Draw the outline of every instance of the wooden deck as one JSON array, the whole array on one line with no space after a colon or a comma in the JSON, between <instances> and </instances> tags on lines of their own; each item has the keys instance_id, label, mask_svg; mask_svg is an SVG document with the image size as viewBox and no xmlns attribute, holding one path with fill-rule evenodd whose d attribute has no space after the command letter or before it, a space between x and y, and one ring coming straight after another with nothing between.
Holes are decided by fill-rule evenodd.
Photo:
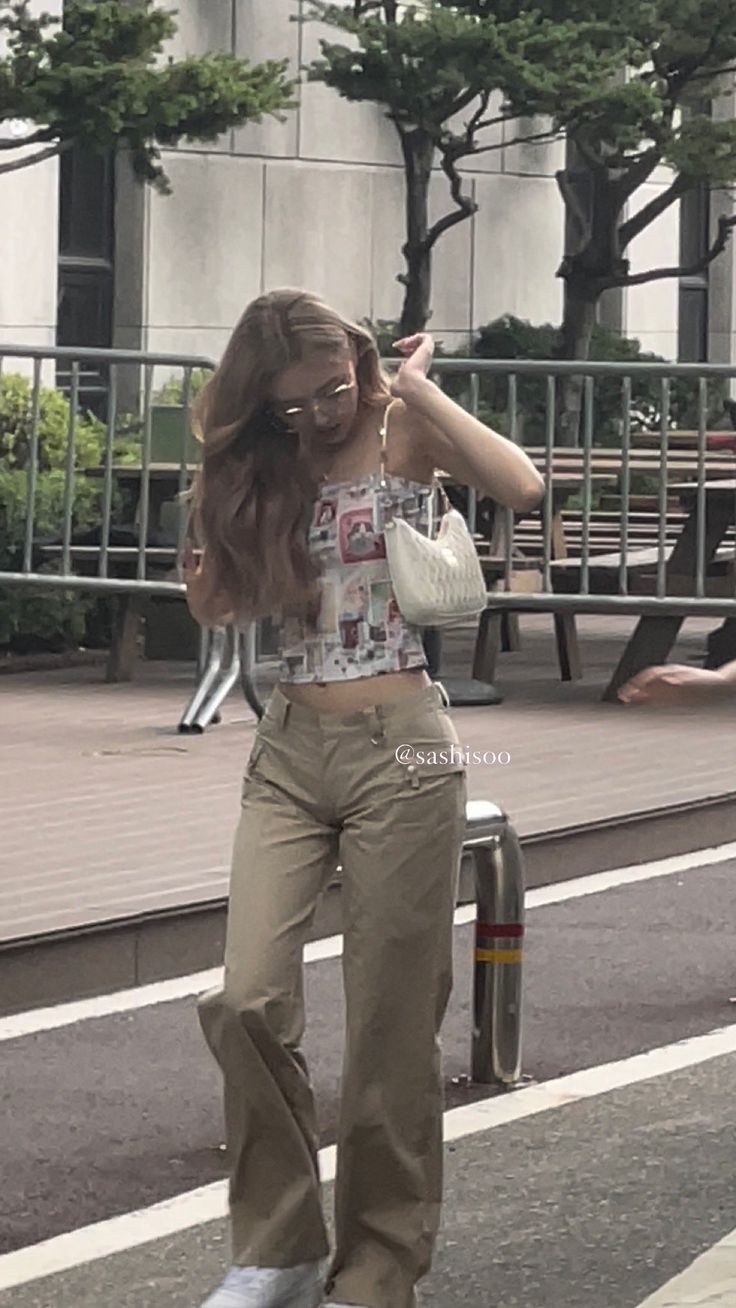
<instances>
[{"instance_id":1,"label":"wooden deck","mask_svg":"<svg viewBox=\"0 0 736 1308\"><path fill-rule=\"evenodd\" d=\"M222 724L194 737L177 735L176 724L191 691L193 670L188 664L143 664L133 684L106 685L97 666L4 676L0 681L3 731L0 737L0 782L3 798L3 827L0 854L0 940L9 941L213 901L226 894L232 836L238 814L241 777L255 725L252 714L238 693L225 703ZM522 618L523 651L500 655L498 684L506 699L501 706L453 710L462 742L470 749L510 752L511 762L504 766L470 765L469 796L491 798L504 806L523 837L736 793L735 708L644 711L599 700L634 619L579 618L584 682L563 684L558 677L550 616ZM675 661L702 663L705 635L715 622L687 621L674 655ZM446 636L444 675L469 672L473 631ZM705 826L698 834L702 845L709 839Z\"/></svg>"}]
</instances>

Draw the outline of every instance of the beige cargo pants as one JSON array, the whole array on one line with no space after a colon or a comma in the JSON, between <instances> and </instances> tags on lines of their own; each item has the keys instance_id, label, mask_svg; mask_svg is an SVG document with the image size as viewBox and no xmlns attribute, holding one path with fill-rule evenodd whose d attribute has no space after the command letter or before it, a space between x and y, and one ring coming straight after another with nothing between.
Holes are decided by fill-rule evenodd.
<instances>
[{"instance_id":1,"label":"beige cargo pants","mask_svg":"<svg viewBox=\"0 0 736 1308\"><path fill-rule=\"evenodd\" d=\"M319 1189L317 1123L308 1072L300 1047L305 1024L301 952L321 893L342 864L346 1033L335 1199L337 1245L328 1283L328 1300L371 1308L415 1308L415 1284L429 1268L441 1210L443 1089L438 1036L452 985L452 928L465 819L466 771L458 734L435 683L398 702L344 715L295 705L276 687L261 720L246 769L233 858L223 988L201 998L198 1009L205 1037L223 1072L234 1263L285 1267L322 1258L329 1252Z\"/></svg>"}]
</instances>

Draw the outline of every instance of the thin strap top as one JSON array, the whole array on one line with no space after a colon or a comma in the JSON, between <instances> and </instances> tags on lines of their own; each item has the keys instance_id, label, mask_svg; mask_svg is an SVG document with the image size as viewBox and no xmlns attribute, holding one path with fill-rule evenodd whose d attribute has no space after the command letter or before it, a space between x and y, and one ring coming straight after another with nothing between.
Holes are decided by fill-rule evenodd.
<instances>
[{"instance_id":1,"label":"thin strap top","mask_svg":"<svg viewBox=\"0 0 736 1308\"><path fill-rule=\"evenodd\" d=\"M431 486L386 473L389 405L381 429L380 471L349 480L323 483L308 522L308 544L310 553L320 566L320 605L316 622L308 621L300 614L289 615L282 629L280 674L281 681L326 683L427 666L420 630L406 622L399 610L392 587L384 534L385 512L398 513L424 534L429 534Z\"/></svg>"}]
</instances>

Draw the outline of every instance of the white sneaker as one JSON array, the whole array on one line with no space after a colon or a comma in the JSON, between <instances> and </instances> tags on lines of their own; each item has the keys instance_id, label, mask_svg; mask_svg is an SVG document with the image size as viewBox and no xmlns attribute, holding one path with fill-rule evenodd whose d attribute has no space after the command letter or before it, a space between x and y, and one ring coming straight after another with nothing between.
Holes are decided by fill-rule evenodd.
<instances>
[{"instance_id":1,"label":"white sneaker","mask_svg":"<svg viewBox=\"0 0 736 1308\"><path fill-rule=\"evenodd\" d=\"M317 1262L286 1268L271 1268L235 1266L231 1267L221 1286L205 1301L201 1308L319 1308L324 1290L324 1282L321 1263Z\"/></svg>"}]
</instances>

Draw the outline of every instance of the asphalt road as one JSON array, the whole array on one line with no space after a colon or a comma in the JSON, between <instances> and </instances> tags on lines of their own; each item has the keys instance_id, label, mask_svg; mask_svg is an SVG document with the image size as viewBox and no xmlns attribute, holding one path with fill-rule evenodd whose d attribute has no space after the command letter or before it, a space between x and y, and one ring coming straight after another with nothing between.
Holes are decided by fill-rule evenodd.
<instances>
[{"instance_id":1,"label":"asphalt road","mask_svg":"<svg viewBox=\"0 0 736 1308\"><path fill-rule=\"evenodd\" d=\"M732 1087L736 1058L724 1056L448 1144L445 1222L435 1267L424 1288L423 1304L506 1308L636 1308L646 1296L736 1225L736 1105ZM12 1251L206 1185L224 1175L219 1074L200 1037L193 1000L179 1000L2 1043L0 1252ZM528 911L524 1007L524 1071L540 1083L731 1025L736 1012L736 863L725 862ZM195 1306L221 1274L228 1244L224 1222L210 1223L0 1294L0 1308L97 1308L104 1303L143 1308ZM341 1052L340 959L329 959L307 966L308 1037L306 1047L320 1108L324 1144L334 1139ZM487 1093L453 1084L469 1068L471 927L456 928L456 986L443 1037L449 1108Z\"/></svg>"}]
</instances>

